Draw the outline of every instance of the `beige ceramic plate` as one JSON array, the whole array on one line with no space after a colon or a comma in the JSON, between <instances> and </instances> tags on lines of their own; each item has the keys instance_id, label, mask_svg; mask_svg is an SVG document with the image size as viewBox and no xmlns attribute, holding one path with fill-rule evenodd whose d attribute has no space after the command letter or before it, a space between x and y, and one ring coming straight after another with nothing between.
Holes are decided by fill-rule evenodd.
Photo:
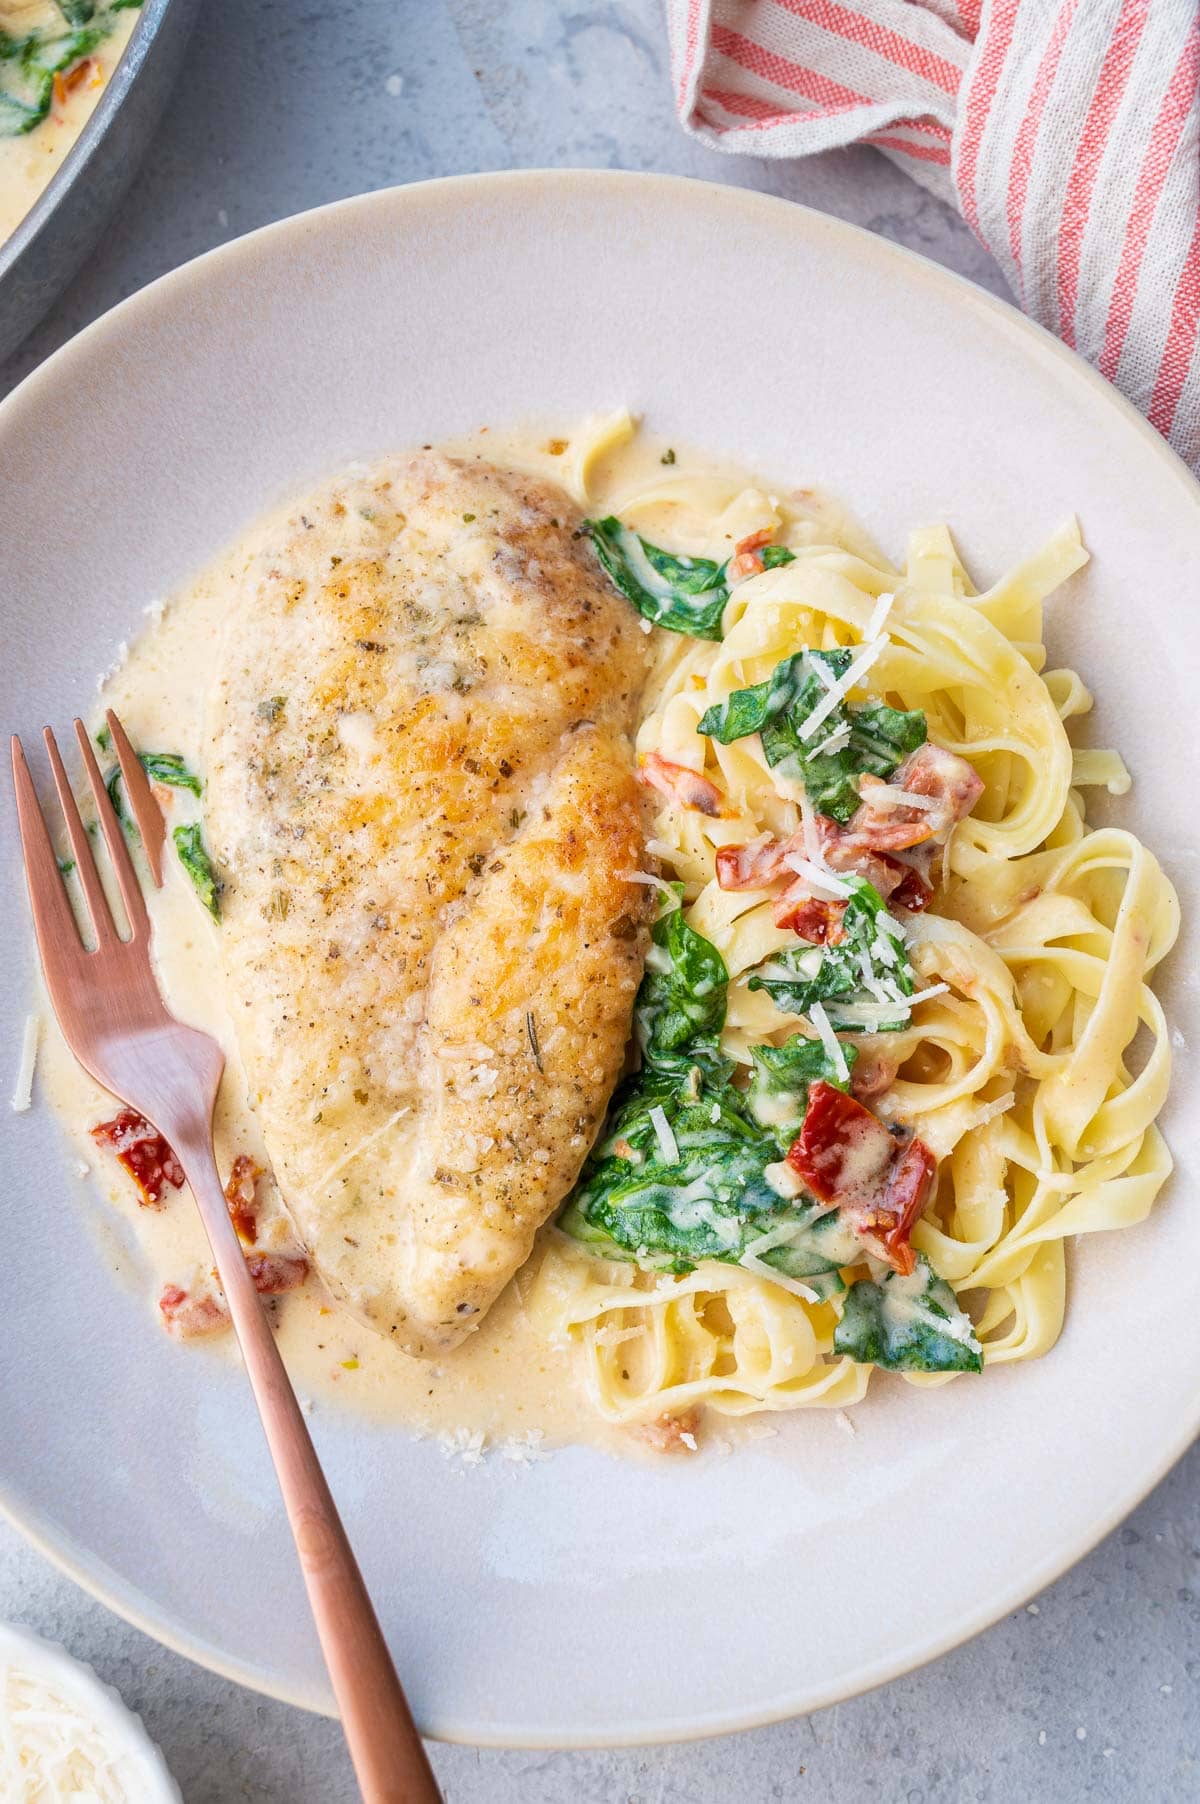
<instances>
[{"instance_id":1,"label":"beige ceramic plate","mask_svg":"<svg viewBox=\"0 0 1200 1804\"><path fill-rule=\"evenodd\" d=\"M1195 918L1196 737L1198 491L1182 465L1097 377L1010 309L888 243L795 207L735 190L651 177L554 173L454 180L379 194L289 221L219 250L138 294L59 353L0 409L0 720L26 731L65 721L152 598L168 592L266 506L350 459L528 415L563 419L627 401L659 429L795 481L818 479L847 497L892 549L912 524L950 518L976 571L988 577L1077 509L1095 562L1050 617L1051 659L1070 658L1099 693L1095 737L1122 745L1137 782L1121 813L1164 855ZM499 1743L593 1743L688 1736L742 1727L822 1705L898 1674L976 1632L1050 1580L1120 1519L1182 1451L1200 1419L1200 1261L1196 1257L1196 1065L1184 1052L1166 1125L1182 1168L1147 1225L1075 1250L1064 1339L1045 1361L928 1392L879 1384L851 1440L824 1414L803 1414L734 1457L626 1465L577 1449L530 1469L451 1466L432 1445L322 1411L316 1434L423 1724L437 1735ZM318 1709L329 1698L257 1424L239 1376L167 1343L139 1297L105 1272L53 1123L37 1112L1 1123L5 1171L0 1496L13 1519L81 1581L151 1633L249 1684ZM9 814L3 896L8 930L1 1039L14 1063L32 974ZM1200 1046L1188 946L1175 954L1164 990L1178 1028Z\"/></svg>"}]
</instances>

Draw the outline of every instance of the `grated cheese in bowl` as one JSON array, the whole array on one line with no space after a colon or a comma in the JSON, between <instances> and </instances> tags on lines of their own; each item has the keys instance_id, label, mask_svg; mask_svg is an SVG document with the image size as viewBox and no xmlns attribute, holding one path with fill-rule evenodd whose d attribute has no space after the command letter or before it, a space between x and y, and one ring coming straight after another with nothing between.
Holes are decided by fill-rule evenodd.
<instances>
[{"instance_id":1,"label":"grated cheese in bowl","mask_svg":"<svg viewBox=\"0 0 1200 1804\"><path fill-rule=\"evenodd\" d=\"M10 1804L181 1804L181 1795L139 1719L124 1706L117 1693L60 1648L18 1627L0 1624L0 1799Z\"/></svg>"}]
</instances>

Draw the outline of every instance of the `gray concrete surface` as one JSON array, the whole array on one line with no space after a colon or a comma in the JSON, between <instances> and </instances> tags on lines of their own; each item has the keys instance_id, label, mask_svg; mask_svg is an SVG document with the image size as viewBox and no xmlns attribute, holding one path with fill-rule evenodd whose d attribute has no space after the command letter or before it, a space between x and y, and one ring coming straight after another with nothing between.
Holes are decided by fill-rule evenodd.
<instances>
[{"instance_id":1,"label":"gray concrete surface","mask_svg":"<svg viewBox=\"0 0 1200 1804\"><path fill-rule=\"evenodd\" d=\"M365 189L463 170L546 165L596 165L665 170L754 186L824 209L909 245L1002 294L1000 274L960 221L871 151L850 151L791 166L723 158L685 140L672 118L664 34L657 0L602 6L531 0L342 0L335 5L267 0L208 0L182 84L120 220L50 317L0 374L0 394L103 310L177 263L274 218ZM774 1800L845 1804L1066 1804L1086 1799L1171 1803L1200 1797L1200 1451L1194 1450L1123 1527L1040 1599L965 1648L883 1690L809 1718L721 1741L660 1749L547 1755L435 1747L433 1756L450 1804L773 1804ZM0 1526L0 1613L63 1641L122 1691L163 1745L189 1804L348 1804L356 1795L336 1726L254 1696L156 1647L54 1572L11 1531Z\"/></svg>"}]
</instances>

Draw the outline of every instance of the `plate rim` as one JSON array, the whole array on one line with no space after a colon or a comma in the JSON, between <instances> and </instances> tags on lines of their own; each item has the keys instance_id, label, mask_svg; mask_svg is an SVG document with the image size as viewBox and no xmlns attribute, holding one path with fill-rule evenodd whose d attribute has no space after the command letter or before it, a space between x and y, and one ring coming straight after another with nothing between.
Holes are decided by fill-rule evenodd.
<instances>
[{"instance_id":1,"label":"plate rim","mask_svg":"<svg viewBox=\"0 0 1200 1804\"><path fill-rule=\"evenodd\" d=\"M944 291L956 306L1013 338L1029 357L1084 387L1133 427L1160 464L1164 482L1170 479L1200 516L1200 485L1186 464L1127 398L1049 331L976 283L906 246L802 203L724 182L653 172L575 168L542 168L460 174L387 187L309 208L225 242L166 272L98 317L32 370L0 403L0 445L10 416L37 399L38 389L111 333L122 333L138 315L206 282L211 266L255 258L263 239L311 234L332 217L395 204L402 194L418 206L449 204L491 188L500 204L519 191L576 187L661 193L669 198L792 217L792 229L803 235L823 234L844 246L851 260L872 258ZM585 1734L544 1728L513 1730L430 1715L420 1731L432 1740L484 1747L543 1749L651 1746L715 1737L778 1723L859 1696L936 1660L991 1627L1085 1558L1164 1478L1200 1434L1200 1382L1188 1410L1155 1460L1136 1470L1128 1486L1097 1522L950 1622L911 1639L904 1648L823 1688L772 1697L756 1708L686 1715L636 1729L604 1721ZM281 1702L322 1715L336 1716L331 1693L291 1685L219 1650L172 1619L104 1566L47 1524L35 1508L23 1506L0 1473L0 1516L56 1567L117 1615L165 1647L222 1677Z\"/></svg>"}]
</instances>

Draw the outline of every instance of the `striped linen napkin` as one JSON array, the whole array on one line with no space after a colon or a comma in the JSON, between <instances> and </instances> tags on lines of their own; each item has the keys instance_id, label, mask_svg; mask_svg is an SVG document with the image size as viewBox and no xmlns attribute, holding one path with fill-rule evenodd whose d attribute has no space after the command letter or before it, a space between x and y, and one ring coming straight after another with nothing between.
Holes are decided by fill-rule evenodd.
<instances>
[{"instance_id":1,"label":"striped linen napkin","mask_svg":"<svg viewBox=\"0 0 1200 1804\"><path fill-rule=\"evenodd\" d=\"M1090 361L1130 399L1200 475L1200 11L1195 0L667 0L677 107L686 129L716 149L785 158L860 142L872 143L940 198L954 203L995 258L1024 310Z\"/></svg>"}]
</instances>

